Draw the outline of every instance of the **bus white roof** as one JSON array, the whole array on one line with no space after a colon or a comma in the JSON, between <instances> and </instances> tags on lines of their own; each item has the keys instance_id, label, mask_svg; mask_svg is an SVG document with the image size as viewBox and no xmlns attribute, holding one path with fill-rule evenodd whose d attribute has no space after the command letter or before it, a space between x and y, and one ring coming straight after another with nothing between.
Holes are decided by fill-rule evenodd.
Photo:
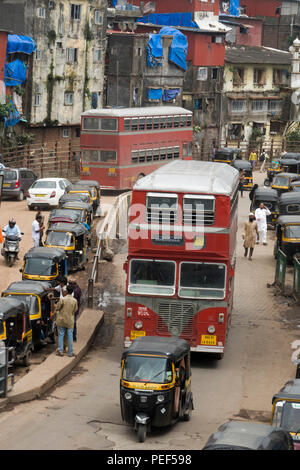
<instances>
[{"instance_id":1,"label":"bus white roof","mask_svg":"<svg viewBox=\"0 0 300 470\"><path fill-rule=\"evenodd\" d=\"M150 191L169 192L226 195L231 195L239 180L239 171L225 163L217 163L201 161L191 161L177 160L164 165L152 173L138 180L135 184L133 189L141 191Z\"/></svg>"},{"instance_id":2,"label":"bus white roof","mask_svg":"<svg viewBox=\"0 0 300 470\"><path fill-rule=\"evenodd\" d=\"M153 106L149 107L123 108L92 109L82 113L83 117L89 116L100 117L140 117L156 115L156 116L179 115L179 114L192 115L192 112L181 107L171 106Z\"/></svg>"}]
</instances>

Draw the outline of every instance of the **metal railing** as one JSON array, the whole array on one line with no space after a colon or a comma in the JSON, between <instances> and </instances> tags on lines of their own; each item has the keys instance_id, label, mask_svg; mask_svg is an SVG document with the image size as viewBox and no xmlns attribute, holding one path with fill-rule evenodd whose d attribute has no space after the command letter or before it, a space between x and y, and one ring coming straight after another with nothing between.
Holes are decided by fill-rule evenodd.
<instances>
[{"instance_id":1,"label":"metal railing","mask_svg":"<svg viewBox=\"0 0 300 470\"><path fill-rule=\"evenodd\" d=\"M93 308L94 298L94 286L97 281L98 283L99 263L102 258L103 251L108 248L112 240L120 238L120 233L124 239L127 238L127 234L128 214L131 201L131 192L127 192L117 197L113 204L110 208L101 224L98 234L98 239L97 246L90 277L88 281L88 308Z\"/></svg>"},{"instance_id":2,"label":"metal railing","mask_svg":"<svg viewBox=\"0 0 300 470\"><path fill-rule=\"evenodd\" d=\"M294 273L293 276L293 295L297 303L299 303L300 301L300 263L299 254L297 254L293 256Z\"/></svg>"}]
</instances>

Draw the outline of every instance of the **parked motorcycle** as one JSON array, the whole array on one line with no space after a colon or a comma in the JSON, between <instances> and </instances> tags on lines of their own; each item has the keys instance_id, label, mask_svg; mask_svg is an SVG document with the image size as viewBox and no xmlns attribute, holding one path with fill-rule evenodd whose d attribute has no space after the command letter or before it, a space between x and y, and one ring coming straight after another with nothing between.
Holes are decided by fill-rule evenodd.
<instances>
[{"instance_id":1,"label":"parked motorcycle","mask_svg":"<svg viewBox=\"0 0 300 470\"><path fill-rule=\"evenodd\" d=\"M5 259L6 264L10 267L13 265L18 256L19 250L19 243L21 239L20 237L9 235L11 236L6 236L1 250L1 254ZM23 231L20 235L24 235Z\"/></svg>"}]
</instances>

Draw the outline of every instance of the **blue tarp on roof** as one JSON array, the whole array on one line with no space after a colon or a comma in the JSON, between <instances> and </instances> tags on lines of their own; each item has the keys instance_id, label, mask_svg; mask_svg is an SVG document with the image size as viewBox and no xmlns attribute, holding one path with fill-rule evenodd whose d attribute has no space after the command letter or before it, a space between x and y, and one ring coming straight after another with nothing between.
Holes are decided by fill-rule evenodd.
<instances>
[{"instance_id":1,"label":"blue tarp on roof","mask_svg":"<svg viewBox=\"0 0 300 470\"><path fill-rule=\"evenodd\" d=\"M172 43L169 50L169 61L173 63L182 69L186 71L186 59L188 44L187 37L182 33L178 30L174 28L166 26L162 28L158 34L150 34L150 39L147 48L147 62L148 66L155 67L162 65L163 50L161 38L162 35L168 35L173 36Z\"/></svg>"},{"instance_id":2,"label":"blue tarp on roof","mask_svg":"<svg viewBox=\"0 0 300 470\"><path fill-rule=\"evenodd\" d=\"M31 38L26 36L9 34L8 36L7 43L7 54L16 53L18 52L21 53L31 54L36 51L37 46L36 45L35 41Z\"/></svg>"},{"instance_id":3,"label":"blue tarp on roof","mask_svg":"<svg viewBox=\"0 0 300 470\"><path fill-rule=\"evenodd\" d=\"M143 23L148 23L165 26L177 26L190 27L199 29L197 24L192 21L192 12L187 12L185 13L176 13L154 14L150 14L137 19L136 21Z\"/></svg>"},{"instance_id":4,"label":"blue tarp on roof","mask_svg":"<svg viewBox=\"0 0 300 470\"><path fill-rule=\"evenodd\" d=\"M229 14L233 16L239 16L239 0L230 0Z\"/></svg>"},{"instance_id":5,"label":"blue tarp on roof","mask_svg":"<svg viewBox=\"0 0 300 470\"><path fill-rule=\"evenodd\" d=\"M6 86L15 86L20 85L26 81L27 67L21 60L17 59L15 61L8 63L5 64L5 66L4 81Z\"/></svg>"},{"instance_id":6,"label":"blue tarp on roof","mask_svg":"<svg viewBox=\"0 0 300 470\"><path fill-rule=\"evenodd\" d=\"M148 91L148 99L151 100L161 100L163 92L162 88L158 89L153 89L149 88Z\"/></svg>"}]
</instances>

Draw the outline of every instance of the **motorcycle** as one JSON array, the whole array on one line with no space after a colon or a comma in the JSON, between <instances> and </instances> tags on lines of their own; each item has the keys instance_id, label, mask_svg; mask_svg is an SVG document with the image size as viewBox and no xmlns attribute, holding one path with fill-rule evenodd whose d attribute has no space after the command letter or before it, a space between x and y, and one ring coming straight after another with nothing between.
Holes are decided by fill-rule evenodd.
<instances>
[{"instance_id":1,"label":"motorcycle","mask_svg":"<svg viewBox=\"0 0 300 470\"><path fill-rule=\"evenodd\" d=\"M10 267L13 265L18 256L19 250L19 243L21 239L20 237L11 235L9 236L5 236L5 238L2 249L1 250L1 255L5 258L6 264ZM23 231L20 235L24 235Z\"/></svg>"}]
</instances>

